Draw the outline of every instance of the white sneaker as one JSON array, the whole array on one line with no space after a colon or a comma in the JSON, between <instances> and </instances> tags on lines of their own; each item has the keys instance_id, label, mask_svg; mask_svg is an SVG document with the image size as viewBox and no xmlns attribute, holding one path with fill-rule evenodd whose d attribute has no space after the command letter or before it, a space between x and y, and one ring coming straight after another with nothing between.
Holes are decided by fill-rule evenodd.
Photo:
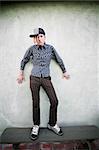
<instances>
[{"instance_id":1,"label":"white sneaker","mask_svg":"<svg viewBox=\"0 0 99 150\"><path fill-rule=\"evenodd\" d=\"M32 140L36 140L38 137L39 130L39 126L38 125L34 125L31 132L31 138Z\"/></svg>"},{"instance_id":2,"label":"white sneaker","mask_svg":"<svg viewBox=\"0 0 99 150\"><path fill-rule=\"evenodd\" d=\"M63 135L63 133L60 127L56 124L54 125L56 126L50 126L49 123L47 127L49 127L47 128L51 130L58 135L61 135L59 136Z\"/></svg>"}]
</instances>

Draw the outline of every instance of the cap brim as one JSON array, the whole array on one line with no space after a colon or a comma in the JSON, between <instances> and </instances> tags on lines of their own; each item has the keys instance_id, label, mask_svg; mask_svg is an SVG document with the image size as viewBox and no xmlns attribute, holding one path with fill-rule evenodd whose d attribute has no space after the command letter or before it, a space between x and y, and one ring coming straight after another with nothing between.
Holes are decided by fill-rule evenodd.
<instances>
[{"instance_id":1,"label":"cap brim","mask_svg":"<svg viewBox=\"0 0 99 150\"><path fill-rule=\"evenodd\" d=\"M34 35L30 35L31 38L37 36L38 34Z\"/></svg>"}]
</instances>

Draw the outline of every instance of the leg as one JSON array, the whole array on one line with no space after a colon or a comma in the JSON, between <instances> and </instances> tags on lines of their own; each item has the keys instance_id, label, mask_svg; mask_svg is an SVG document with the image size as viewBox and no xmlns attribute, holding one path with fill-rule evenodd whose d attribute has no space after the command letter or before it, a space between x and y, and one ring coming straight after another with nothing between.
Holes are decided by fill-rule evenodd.
<instances>
[{"instance_id":1,"label":"leg","mask_svg":"<svg viewBox=\"0 0 99 150\"><path fill-rule=\"evenodd\" d=\"M40 83L39 78L38 78L31 76L30 77L30 87L32 95L33 105L33 119L34 125L39 125L40 123L40 100L39 95L40 87Z\"/></svg>"},{"instance_id":2,"label":"leg","mask_svg":"<svg viewBox=\"0 0 99 150\"><path fill-rule=\"evenodd\" d=\"M50 110L49 119L49 123L52 127L53 126L56 124L57 120L57 112L58 100L53 86L51 80L47 78L48 79L42 78L42 83L41 81L42 85L42 86L46 92L49 98L50 102Z\"/></svg>"}]
</instances>

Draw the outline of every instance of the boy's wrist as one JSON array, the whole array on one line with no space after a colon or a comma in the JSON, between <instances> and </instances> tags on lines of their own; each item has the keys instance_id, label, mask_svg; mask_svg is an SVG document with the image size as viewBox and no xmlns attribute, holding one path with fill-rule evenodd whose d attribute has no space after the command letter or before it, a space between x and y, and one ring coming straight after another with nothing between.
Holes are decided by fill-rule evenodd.
<instances>
[{"instance_id":1,"label":"boy's wrist","mask_svg":"<svg viewBox=\"0 0 99 150\"><path fill-rule=\"evenodd\" d=\"M20 75L24 75L24 71L22 70L20 70Z\"/></svg>"}]
</instances>

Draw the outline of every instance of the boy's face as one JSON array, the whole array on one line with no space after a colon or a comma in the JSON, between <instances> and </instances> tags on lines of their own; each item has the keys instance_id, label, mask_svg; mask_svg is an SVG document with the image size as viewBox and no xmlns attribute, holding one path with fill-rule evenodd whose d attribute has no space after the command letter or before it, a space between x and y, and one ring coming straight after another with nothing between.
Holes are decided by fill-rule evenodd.
<instances>
[{"instance_id":1,"label":"boy's face","mask_svg":"<svg viewBox=\"0 0 99 150\"><path fill-rule=\"evenodd\" d=\"M45 38L46 40L45 35L41 34L39 34L39 35L35 37L35 42L36 40L37 45L39 45L43 46L45 42Z\"/></svg>"}]
</instances>

